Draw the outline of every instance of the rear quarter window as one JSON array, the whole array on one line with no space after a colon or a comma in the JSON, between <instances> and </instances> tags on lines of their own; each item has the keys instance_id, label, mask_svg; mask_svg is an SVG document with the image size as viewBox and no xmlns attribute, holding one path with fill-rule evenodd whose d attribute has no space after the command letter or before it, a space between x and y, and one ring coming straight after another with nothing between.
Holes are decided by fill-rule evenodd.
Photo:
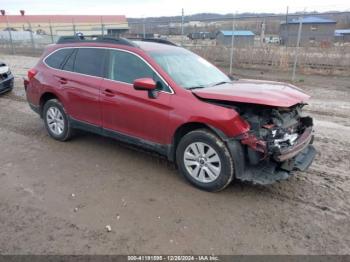
<instances>
[{"instance_id":1,"label":"rear quarter window","mask_svg":"<svg viewBox=\"0 0 350 262\"><path fill-rule=\"evenodd\" d=\"M60 69L63 64L66 60L66 59L73 51L73 49L69 48L65 48L67 49L61 49L55 52L54 52L47 57L44 62L49 66L56 69Z\"/></svg>"}]
</instances>

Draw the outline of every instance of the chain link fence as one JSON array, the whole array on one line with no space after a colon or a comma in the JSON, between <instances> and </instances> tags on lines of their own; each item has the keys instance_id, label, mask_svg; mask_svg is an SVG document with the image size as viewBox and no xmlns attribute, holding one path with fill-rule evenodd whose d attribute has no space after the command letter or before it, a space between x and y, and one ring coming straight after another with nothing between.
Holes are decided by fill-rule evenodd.
<instances>
[{"instance_id":1,"label":"chain link fence","mask_svg":"<svg viewBox=\"0 0 350 262\"><path fill-rule=\"evenodd\" d=\"M254 19L246 20L240 18L228 19L224 21L217 21L213 20L207 21L171 21L154 22L146 20L140 21L129 21L127 30L117 23L113 24L67 24L59 25L48 22L38 27L32 27L29 23L21 25L15 25L8 24L0 29L0 53L36 56L40 55L46 46L56 42L60 36L73 35L80 33L87 35L103 35L117 37L142 38L160 38L169 40L190 50L202 56L228 72L231 62L234 68L247 68L277 70L291 72L296 61L298 73L312 73L330 75L350 75L350 45L346 42L333 42L326 45L318 44L303 47L287 46L281 44L278 32L278 26L281 22L281 18L268 21L264 18L258 17ZM237 30L251 30L255 35L249 44L241 43L239 37L233 36L234 42L230 40L226 43L219 40L216 33L222 30L232 30L233 27Z\"/></svg>"},{"instance_id":2,"label":"chain link fence","mask_svg":"<svg viewBox=\"0 0 350 262\"><path fill-rule=\"evenodd\" d=\"M18 26L18 23L14 26L8 23L6 27L0 28L0 52L10 54L18 54L36 56L40 55L45 47L50 44L56 43L61 36L71 36L80 33L84 35L104 35L113 34L113 37L118 37L120 33L115 33L111 28L123 28L124 24L114 23L116 24L74 24L52 25L50 21L44 23L39 27L32 27L29 23ZM128 31L125 29L121 29L117 32L123 32Z\"/></svg>"}]
</instances>

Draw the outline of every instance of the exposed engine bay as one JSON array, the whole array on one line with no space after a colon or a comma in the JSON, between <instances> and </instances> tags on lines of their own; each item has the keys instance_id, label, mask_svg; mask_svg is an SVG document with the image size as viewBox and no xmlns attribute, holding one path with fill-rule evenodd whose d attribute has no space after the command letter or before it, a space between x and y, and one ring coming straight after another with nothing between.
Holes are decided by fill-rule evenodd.
<instances>
[{"instance_id":1,"label":"exposed engine bay","mask_svg":"<svg viewBox=\"0 0 350 262\"><path fill-rule=\"evenodd\" d=\"M255 183L267 184L288 178L293 170L306 170L311 163L315 155L315 150L312 145L313 139L313 121L311 117L303 116L302 109L306 104L298 104L288 108L274 107L260 105L242 104L238 106L234 106L235 110L249 123L250 127L248 134L244 134L241 140L242 144L247 145L247 157L249 164L241 178L243 180L249 180Z\"/></svg>"},{"instance_id":2,"label":"exposed engine bay","mask_svg":"<svg viewBox=\"0 0 350 262\"><path fill-rule=\"evenodd\" d=\"M215 101L215 104L219 104L223 106L233 108L250 126L250 131L237 138L243 146L245 161L244 172L235 176L241 180L250 181L257 184L270 184L276 181L285 179L292 175L291 171L296 170L303 170L307 169L314 159L316 152L312 145L313 139L313 118L303 115L302 110L306 104L300 103L288 108L253 104L238 103Z\"/></svg>"},{"instance_id":3,"label":"exposed engine bay","mask_svg":"<svg viewBox=\"0 0 350 262\"><path fill-rule=\"evenodd\" d=\"M266 156L277 154L290 147L296 144L299 138L308 128L312 128L313 124L312 117L302 116L302 109L305 104L298 104L289 108L278 108L255 105L245 105L235 108L240 114L251 126L251 130L248 138L242 140L243 143L249 145L251 148L264 154L263 157L268 157ZM258 140L256 146L250 140L252 137Z\"/></svg>"}]
</instances>

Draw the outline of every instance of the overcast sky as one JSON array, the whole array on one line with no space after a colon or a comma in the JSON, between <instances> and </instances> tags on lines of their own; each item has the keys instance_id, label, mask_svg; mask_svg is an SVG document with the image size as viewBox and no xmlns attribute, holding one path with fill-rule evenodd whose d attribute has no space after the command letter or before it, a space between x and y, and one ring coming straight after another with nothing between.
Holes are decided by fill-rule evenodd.
<instances>
[{"instance_id":1,"label":"overcast sky","mask_svg":"<svg viewBox=\"0 0 350 262\"><path fill-rule=\"evenodd\" d=\"M191 14L207 12L225 14L235 12L241 13L246 12L265 12L284 13L288 5L291 12L304 10L309 11L328 11L332 10L343 11L350 11L350 0L268 0L196 0L103 0L0 0L0 9L5 9L8 14L19 14L19 10L23 9L28 14L83 14L110 15L123 14L129 17L171 16L181 14L181 8L184 8L186 14Z\"/></svg>"}]
</instances>

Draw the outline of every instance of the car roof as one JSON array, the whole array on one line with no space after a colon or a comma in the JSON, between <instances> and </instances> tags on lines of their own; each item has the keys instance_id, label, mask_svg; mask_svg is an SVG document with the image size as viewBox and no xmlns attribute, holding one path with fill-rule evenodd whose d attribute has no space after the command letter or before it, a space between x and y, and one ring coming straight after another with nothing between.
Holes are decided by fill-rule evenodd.
<instances>
[{"instance_id":1,"label":"car roof","mask_svg":"<svg viewBox=\"0 0 350 262\"><path fill-rule=\"evenodd\" d=\"M134 49L142 50L147 52L160 51L169 51L177 52L184 49L169 41L161 39L137 39L115 38L99 36L98 38L90 38L90 36L83 39L78 38L75 36L68 36L66 37L61 37L56 44L53 45L55 50L61 47L77 47L81 46L88 47L96 47L117 48L129 50Z\"/></svg>"},{"instance_id":2,"label":"car roof","mask_svg":"<svg viewBox=\"0 0 350 262\"><path fill-rule=\"evenodd\" d=\"M166 44L160 43L151 42L139 41L135 41L137 40L133 41L138 47L147 52L151 51L178 51L183 49L183 48L178 46Z\"/></svg>"}]
</instances>

